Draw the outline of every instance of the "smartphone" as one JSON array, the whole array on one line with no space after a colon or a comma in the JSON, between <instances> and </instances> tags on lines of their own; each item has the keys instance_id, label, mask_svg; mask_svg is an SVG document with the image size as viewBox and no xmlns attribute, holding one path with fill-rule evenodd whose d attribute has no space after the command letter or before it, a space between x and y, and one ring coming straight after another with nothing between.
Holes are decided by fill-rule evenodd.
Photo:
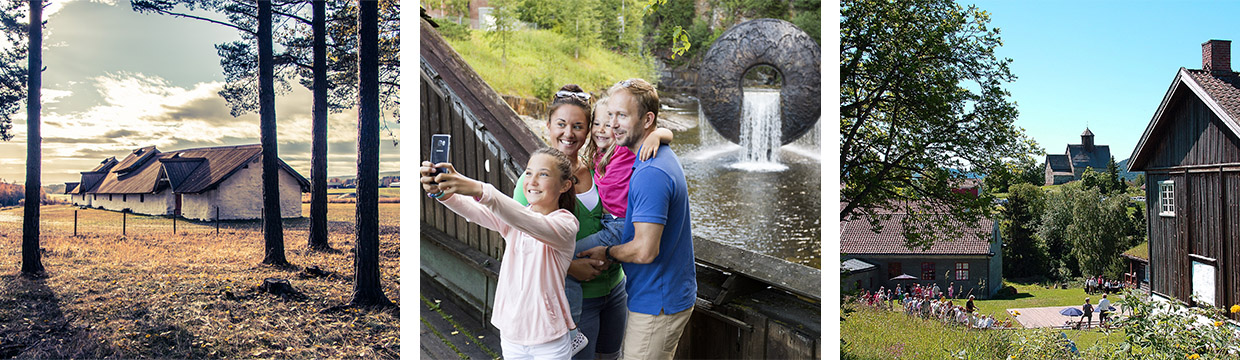
<instances>
[{"instance_id":1,"label":"smartphone","mask_svg":"<svg viewBox=\"0 0 1240 360\"><path fill-rule=\"evenodd\" d=\"M448 134L433 134L431 141L431 146L430 163L435 164L445 163L449 162L449 152L451 141L451 136ZM448 172L442 168L436 168L435 175Z\"/></svg>"}]
</instances>

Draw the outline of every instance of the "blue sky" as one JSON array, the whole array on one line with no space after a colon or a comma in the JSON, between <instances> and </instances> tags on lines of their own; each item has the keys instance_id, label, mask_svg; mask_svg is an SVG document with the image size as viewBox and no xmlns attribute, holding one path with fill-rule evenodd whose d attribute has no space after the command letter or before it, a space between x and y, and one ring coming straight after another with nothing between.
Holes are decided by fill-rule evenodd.
<instances>
[{"instance_id":1,"label":"blue sky","mask_svg":"<svg viewBox=\"0 0 1240 360\"><path fill-rule=\"evenodd\" d=\"M1097 144L1110 145L1112 154L1119 161L1128 158L1180 67L1201 69L1201 44L1210 39L1233 40L1233 53L1240 48L1240 3L1192 1L1161 2L1147 1L959 1L963 5L974 4L991 14L991 26L1001 29L1002 47L997 51L1000 56L1013 59L1012 72L1019 78L1007 86L1021 114L1017 123L1050 154L1062 154L1067 143L1080 143L1080 135L1088 123ZM1239 69L1240 62L1233 61L1232 70Z\"/></svg>"},{"instance_id":2,"label":"blue sky","mask_svg":"<svg viewBox=\"0 0 1240 360\"><path fill-rule=\"evenodd\" d=\"M46 13L43 85L43 181L45 185L78 180L80 171L88 171L109 155L121 158L135 148L153 145L164 151L198 147L259 143L258 116L253 113L233 118L226 103L217 94L224 80L214 45L241 39L237 31L199 21L133 12L129 0L53 0ZM289 93L277 97L278 134L280 157L304 176L310 177L311 107L310 91L294 82ZM356 111L348 110L329 115L329 176L356 174ZM14 119L15 139L0 143L0 181L24 182L26 143L25 108ZM400 137L400 127L387 115L393 134L381 134L381 171L399 171L399 149L391 141Z\"/></svg>"}]
</instances>

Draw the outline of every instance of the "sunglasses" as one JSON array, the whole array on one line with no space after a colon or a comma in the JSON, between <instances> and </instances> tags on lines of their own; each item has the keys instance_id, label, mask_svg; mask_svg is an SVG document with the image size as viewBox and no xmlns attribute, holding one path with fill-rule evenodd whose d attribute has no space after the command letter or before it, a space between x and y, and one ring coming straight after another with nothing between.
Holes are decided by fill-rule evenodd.
<instances>
[{"instance_id":1,"label":"sunglasses","mask_svg":"<svg viewBox=\"0 0 1240 360\"><path fill-rule=\"evenodd\" d=\"M590 93L580 92L575 92L564 90L559 90L555 95L556 99L567 97L571 97L579 99L584 101L588 101L591 97Z\"/></svg>"}]
</instances>

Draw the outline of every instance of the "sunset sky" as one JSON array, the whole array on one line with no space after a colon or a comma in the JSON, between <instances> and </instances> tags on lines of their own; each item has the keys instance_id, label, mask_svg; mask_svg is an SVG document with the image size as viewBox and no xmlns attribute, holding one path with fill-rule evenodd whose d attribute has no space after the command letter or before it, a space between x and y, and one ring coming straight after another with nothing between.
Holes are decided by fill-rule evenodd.
<instances>
[{"instance_id":1,"label":"sunset sky","mask_svg":"<svg viewBox=\"0 0 1240 360\"><path fill-rule=\"evenodd\" d=\"M200 21L133 12L128 1L54 0L45 13L46 17L42 103L43 185L74 181L110 155L120 159L136 148L153 145L162 151L201 147L259 143L259 123L257 113L234 117L229 114L230 109L217 92L223 87L224 77L214 45L241 39L233 29ZM310 177L311 117L312 100L308 89L293 81L292 91L277 98L279 156L305 177ZM329 177L356 174L356 110L350 110L329 115ZM0 143L0 179L6 182L25 182L26 126L24 107L14 119L15 139ZM400 138L400 127L388 113L383 117L392 133L381 132L381 172L400 170L399 147L393 143Z\"/></svg>"}]
</instances>

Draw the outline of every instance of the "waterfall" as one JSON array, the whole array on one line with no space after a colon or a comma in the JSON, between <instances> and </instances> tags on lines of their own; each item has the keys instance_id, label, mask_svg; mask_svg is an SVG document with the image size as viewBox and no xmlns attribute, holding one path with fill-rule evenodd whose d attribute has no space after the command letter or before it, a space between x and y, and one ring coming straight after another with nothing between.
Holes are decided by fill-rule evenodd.
<instances>
[{"instance_id":1,"label":"waterfall","mask_svg":"<svg viewBox=\"0 0 1240 360\"><path fill-rule=\"evenodd\" d=\"M780 90L754 89L745 89L742 102L742 114L740 128L740 145L744 150L739 163L733 164L733 168L751 171L781 171L788 168L779 163L781 141Z\"/></svg>"}]
</instances>

